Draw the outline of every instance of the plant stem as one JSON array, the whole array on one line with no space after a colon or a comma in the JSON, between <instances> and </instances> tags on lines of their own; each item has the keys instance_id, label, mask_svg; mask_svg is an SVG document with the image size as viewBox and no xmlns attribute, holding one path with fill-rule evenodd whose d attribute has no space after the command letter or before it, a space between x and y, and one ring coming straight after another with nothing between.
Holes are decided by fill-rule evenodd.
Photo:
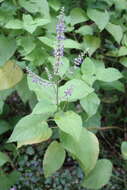
<instances>
[{"instance_id":1,"label":"plant stem","mask_svg":"<svg viewBox=\"0 0 127 190\"><path fill-rule=\"evenodd\" d=\"M59 109L59 90L58 92L59 88L58 90L59 86L59 81L57 79L56 84L56 99L57 109L57 113Z\"/></svg>"},{"instance_id":2,"label":"plant stem","mask_svg":"<svg viewBox=\"0 0 127 190\"><path fill-rule=\"evenodd\" d=\"M103 130L116 129L123 131L125 131L119 127L111 126L109 127L100 127L102 128L94 127L93 128L91 127L87 129L94 130Z\"/></svg>"}]
</instances>

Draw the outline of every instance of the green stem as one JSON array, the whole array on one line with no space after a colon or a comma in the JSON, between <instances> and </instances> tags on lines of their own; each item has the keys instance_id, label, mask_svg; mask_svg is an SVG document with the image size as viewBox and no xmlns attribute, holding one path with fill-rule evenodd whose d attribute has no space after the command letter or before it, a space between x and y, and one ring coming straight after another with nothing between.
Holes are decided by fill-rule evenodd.
<instances>
[{"instance_id":1,"label":"green stem","mask_svg":"<svg viewBox=\"0 0 127 190\"><path fill-rule=\"evenodd\" d=\"M59 109L59 94L58 89L59 85L59 81L57 79L56 86L56 100L57 108L57 112Z\"/></svg>"}]
</instances>

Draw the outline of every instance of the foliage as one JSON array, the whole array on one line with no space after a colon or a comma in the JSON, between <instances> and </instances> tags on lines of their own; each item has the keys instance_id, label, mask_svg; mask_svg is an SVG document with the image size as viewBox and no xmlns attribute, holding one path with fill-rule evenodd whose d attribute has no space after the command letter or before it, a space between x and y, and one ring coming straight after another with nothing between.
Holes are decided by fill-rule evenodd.
<instances>
[{"instance_id":1,"label":"foliage","mask_svg":"<svg viewBox=\"0 0 127 190\"><path fill-rule=\"evenodd\" d=\"M112 165L109 160L103 159L99 159L99 141L94 131L104 130L100 123L105 107L104 103L116 103L119 99L119 94L124 96L127 72L126 67L127 44L126 21L126 1L119 1L97 0L83 1L78 1L78 7L71 8L65 18L66 31L65 32L66 39L62 42L64 34L60 34L60 40L57 32L57 40L55 37L56 33L55 28L57 21L56 17L61 6L58 0L49 1L45 0L18 0L10 1L0 1L0 25L1 29L0 40L0 100L1 125L0 136L8 132L9 136L12 129L14 129L8 141L9 143L16 142L18 147L25 145L40 143L46 141L51 143L48 147L45 154L43 163L45 176L49 176L61 167L64 161L65 151L69 153L75 161L76 159L85 175L82 185L92 189L98 189L108 183L112 169ZM24 106L27 105L29 111L19 115L12 121L8 116L8 108L6 103L7 97L15 92L20 96ZM0 176L7 180L7 187L2 186L5 190L11 187L10 181L12 173L7 175L4 171ZM121 151L124 159L126 160L126 143L127 139L125 138L121 146ZM1 166L10 160L2 151L0 157ZM65 30L61 16L58 23ZM63 50L63 45L65 49L64 57L61 55ZM26 70L29 74L26 80ZM55 59L52 54L54 48ZM116 99L113 97L117 92ZM55 65L59 61L59 66ZM15 179L11 181L15 184ZM101 175L104 171L105 175ZM78 54L81 54L77 59ZM83 55L85 58L83 62Z\"/></svg>"}]
</instances>

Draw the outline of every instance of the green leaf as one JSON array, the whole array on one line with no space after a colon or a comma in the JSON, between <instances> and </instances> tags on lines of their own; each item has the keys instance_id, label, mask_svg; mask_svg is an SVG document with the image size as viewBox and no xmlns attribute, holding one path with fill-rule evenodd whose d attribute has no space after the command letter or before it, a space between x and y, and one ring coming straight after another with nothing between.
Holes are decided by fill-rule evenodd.
<instances>
[{"instance_id":1,"label":"green leaf","mask_svg":"<svg viewBox=\"0 0 127 190\"><path fill-rule=\"evenodd\" d=\"M48 118L42 117L42 115L29 115L27 116L26 116L19 121L15 127L13 132L11 136L8 141L9 142L13 142L17 141L18 143L18 148L24 145L33 144L39 143L45 141L50 138L51 134L52 136L52 131L48 126L48 125L44 120Z\"/></svg>"},{"instance_id":2,"label":"green leaf","mask_svg":"<svg viewBox=\"0 0 127 190\"><path fill-rule=\"evenodd\" d=\"M87 12L88 17L93 21L94 21L101 31L105 28L109 21L109 13L107 11L103 12L96 9L88 9Z\"/></svg>"},{"instance_id":3,"label":"green leaf","mask_svg":"<svg viewBox=\"0 0 127 190\"><path fill-rule=\"evenodd\" d=\"M42 26L48 24L50 21L51 20L38 18L34 20L33 19L31 15L27 15L23 14L23 28L27 31L31 33L33 33L36 29L38 26Z\"/></svg>"},{"instance_id":4,"label":"green leaf","mask_svg":"<svg viewBox=\"0 0 127 190\"><path fill-rule=\"evenodd\" d=\"M119 81L115 81L111 82L101 82L99 83L100 87L104 89L105 90L109 91L110 90L115 89L121 92L125 92L125 88L123 83Z\"/></svg>"},{"instance_id":5,"label":"green leaf","mask_svg":"<svg viewBox=\"0 0 127 190\"><path fill-rule=\"evenodd\" d=\"M1 98L0 101L0 114L3 112L4 102Z\"/></svg>"},{"instance_id":6,"label":"green leaf","mask_svg":"<svg viewBox=\"0 0 127 190\"><path fill-rule=\"evenodd\" d=\"M87 59L86 57L81 66L81 70L83 74L94 75L96 72L95 66L93 62L90 58L87 57Z\"/></svg>"},{"instance_id":7,"label":"green leaf","mask_svg":"<svg viewBox=\"0 0 127 190\"><path fill-rule=\"evenodd\" d=\"M118 50L118 57L124 56L127 55L127 47L123 46L119 48L121 49Z\"/></svg>"},{"instance_id":8,"label":"green leaf","mask_svg":"<svg viewBox=\"0 0 127 190\"><path fill-rule=\"evenodd\" d=\"M95 132L93 133L97 132L97 128L98 130L101 126L101 118L100 113L97 112L96 114L89 118L85 115L87 114L82 114L83 116L83 127L84 127L91 131L91 132Z\"/></svg>"},{"instance_id":9,"label":"green leaf","mask_svg":"<svg viewBox=\"0 0 127 190\"><path fill-rule=\"evenodd\" d=\"M10 130L10 126L9 123L4 120L0 120L0 135L2 135L3 134L9 130Z\"/></svg>"},{"instance_id":10,"label":"green leaf","mask_svg":"<svg viewBox=\"0 0 127 190\"><path fill-rule=\"evenodd\" d=\"M123 77L122 75L117 69L110 67L111 68L102 69L98 69L97 75L97 79L105 82L112 82L117 80Z\"/></svg>"},{"instance_id":11,"label":"green leaf","mask_svg":"<svg viewBox=\"0 0 127 190\"><path fill-rule=\"evenodd\" d=\"M28 12L33 13L42 13L40 14L44 16L43 17L47 18L51 17L49 15L49 8L47 0L28 0L30 1L26 0L19 0L19 3L21 7L25 8Z\"/></svg>"},{"instance_id":12,"label":"green leaf","mask_svg":"<svg viewBox=\"0 0 127 190\"><path fill-rule=\"evenodd\" d=\"M79 42L78 44L78 42L71 39L68 39L64 40L64 47L68 49L81 49L81 46Z\"/></svg>"},{"instance_id":13,"label":"green leaf","mask_svg":"<svg viewBox=\"0 0 127 190\"><path fill-rule=\"evenodd\" d=\"M64 114L64 112L56 114L55 117L55 121L59 128L64 132L72 136L77 139L79 139L81 131L82 131L82 121L80 116L74 112L73 111L70 111L66 112Z\"/></svg>"},{"instance_id":14,"label":"green leaf","mask_svg":"<svg viewBox=\"0 0 127 190\"><path fill-rule=\"evenodd\" d=\"M49 4L53 10L54 9L56 11L58 11L59 10L61 5L59 0L50 0L49 3Z\"/></svg>"},{"instance_id":15,"label":"green leaf","mask_svg":"<svg viewBox=\"0 0 127 190\"><path fill-rule=\"evenodd\" d=\"M49 177L50 176L59 169L62 165L65 159L65 152L60 142L59 144L57 141L53 141L48 147L44 156L43 165L45 177Z\"/></svg>"},{"instance_id":16,"label":"green leaf","mask_svg":"<svg viewBox=\"0 0 127 190\"><path fill-rule=\"evenodd\" d=\"M9 20L5 26L5 28L12 29L22 29L23 28L23 24L21 20L15 19L11 19L13 20Z\"/></svg>"},{"instance_id":17,"label":"green leaf","mask_svg":"<svg viewBox=\"0 0 127 190\"><path fill-rule=\"evenodd\" d=\"M51 48L55 47L54 46L54 40L56 39L53 40L47 37L39 37L38 39L43 43Z\"/></svg>"},{"instance_id":18,"label":"green leaf","mask_svg":"<svg viewBox=\"0 0 127 190\"><path fill-rule=\"evenodd\" d=\"M23 75L23 73L19 66L14 63L15 62L9 61L7 62L6 62L4 66L0 68L0 90L4 90L10 88L14 86L22 79Z\"/></svg>"},{"instance_id":19,"label":"green leaf","mask_svg":"<svg viewBox=\"0 0 127 190\"><path fill-rule=\"evenodd\" d=\"M103 159L100 160L99 159L95 167L91 172L92 173L87 174L89 175L85 177L83 184L83 186L89 189L99 189L103 187L103 186L107 184L112 174L112 164L109 160Z\"/></svg>"},{"instance_id":20,"label":"green leaf","mask_svg":"<svg viewBox=\"0 0 127 190\"><path fill-rule=\"evenodd\" d=\"M39 101L33 110L32 114L43 114L46 115L44 114L51 115L57 110L57 106L50 101L46 99L42 99L44 100Z\"/></svg>"},{"instance_id":21,"label":"green leaf","mask_svg":"<svg viewBox=\"0 0 127 190\"><path fill-rule=\"evenodd\" d=\"M86 26L82 26L77 30L75 32L80 34L84 36L85 35L93 35L93 28L89 25L84 25Z\"/></svg>"},{"instance_id":22,"label":"green leaf","mask_svg":"<svg viewBox=\"0 0 127 190\"><path fill-rule=\"evenodd\" d=\"M41 47L43 46L38 45L40 46L36 46L36 49L35 47L31 53L30 51L30 54L25 55L25 60L27 60L31 62L31 65L38 66L39 66L45 63L47 61L46 57L47 59L47 55L46 51Z\"/></svg>"},{"instance_id":23,"label":"green leaf","mask_svg":"<svg viewBox=\"0 0 127 190\"><path fill-rule=\"evenodd\" d=\"M0 189L3 190L9 190L12 186L18 182L20 175L20 173L16 171L14 171L9 174L4 174L4 173L0 175L0 183L1 181L0 185Z\"/></svg>"},{"instance_id":24,"label":"green leaf","mask_svg":"<svg viewBox=\"0 0 127 190\"><path fill-rule=\"evenodd\" d=\"M45 86L32 82L32 79L28 76L27 80L28 82L29 89L35 92L36 96L37 94L38 101L45 99L46 99L52 102L53 104L56 103L56 94L55 90L56 86L55 85L53 86ZM47 82L49 81L45 80L43 80Z\"/></svg>"},{"instance_id":25,"label":"green leaf","mask_svg":"<svg viewBox=\"0 0 127 190\"><path fill-rule=\"evenodd\" d=\"M94 91L94 89L90 87L84 82L81 80L77 79L73 79L65 83L65 85L61 86L59 89L59 100L62 101L67 101L72 102L83 98ZM70 96L66 96L65 93L65 91L68 89L72 89L72 94Z\"/></svg>"},{"instance_id":26,"label":"green leaf","mask_svg":"<svg viewBox=\"0 0 127 190\"><path fill-rule=\"evenodd\" d=\"M127 160L127 141L123 141L121 146L121 150L122 154L124 160Z\"/></svg>"},{"instance_id":27,"label":"green leaf","mask_svg":"<svg viewBox=\"0 0 127 190\"><path fill-rule=\"evenodd\" d=\"M24 80L22 80L16 85L15 89L16 89L18 94L24 103L27 103L25 102L29 101L33 94L34 93L30 91L28 87L27 80L26 76L22 79Z\"/></svg>"},{"instance_id":28,"label":"green leaf","mask_svg":"<svg viewBox=\"0 0 127 190\"><path fill-rule=\"evenodd\" d=\"M107 27L106 25L106 30L111 34L118 43L120 43L123 36L123 31L120 25L116 25L111 23L108 23Z\"/></svg>"},{"instance_id":29,"label":"green leaf","mask_svg":"<svg viewBox=\"0 0 127 190\"><path fill-rule=\"evenodd\" d=\"M2 66L5 62L9 60L9 57L10 59L16 50L16 44L15 39L9 38L10 37L0 36L0 66Z\"/></svg>"},{"instance_id":30,"label":"green leaf","mask_svg":"<svg viewBox=\"0 0 127 190\"><path fill-rule=\"evenodd\" d=\"M33 36L28 35L21 37L21 35L17 41L19 47L20 46L24 49L21 51L19 51L23 54L21 55L26 55L30 53L31 53L31 52L35 47L36 46L35 41Z\"/></svg>"},{"instance_id":31,"label":"green leaf","mask_svg":"<svg viewBox=\"0 0 127 190\"><path fill-rule=\"evenodd\" d=\"M82 78L86 84L92 87L93 84L96 80L96 76L92 76L88 74L84 74L82 77Z\"/></svg>"},{"instance_id":32,"label":"green leaf","mask_svg":"<svg viewBox=\"0 0 127 190\"><path fill-rule=\"evenodd\" d=\"M81 105L88 115L90 117L94 115L96 113L100 103L100 100L96 94L96 92L95 94L94 92L90 94L84 98L80 100L80 103Z\"/></svg>"},{"instance_id":33,"label":"green leaf","mask_svg":"<svg viewBox=\"0 0 127 190\"><path fill-rule=\"evenodd\" d=\"M7 162L9 162L9 158L5 153L1 152L0 153L0 168L2 166Z\"/></svg>"},{"instance_id":34,"label":"green leaf","mask_svg":"<svg viewBox=\"0 0 127 190\"><path fill-rule=\"evenodd\" d=\"M71 153L74 158L78 161L81 167L85 173L87 175L95 166L98 158L99 150L99 144L97 139L95 135L84 128L83 127L81 132L80 133L77 129L78 136L79 134L80 136L79 140L78 140L67 134L63 132L61 134L61 143L62 143L64 148L70 153Z\"/></svg>"},{"instance_id":35,"label":"green leaf","mask_svg":"<svg viewBox=\"0 0 127 190\"><path fill-rule=\"evenodd\" d=\"M124 66L127 67L127 57L124 57L120 59L120 63Z\"/></svg>"},{"instance_id":36,"label":"green leaf","mask_svg":"<svg viewBox=\"0 0 127 190\"><path fill-rule=\"evenodd\" d=\"M100 38L94 36L88 35L86 35L85 37L84 35L84 39L82 44L82 48L86 50L89 54L91 56L100 46L101 41Z\"/></svg>"},{"instance_id":37,"label":"green leaf","mask_svg":"<svg viewBox=\"0 0 127 190\"><path fill-rule=\"evenodd\" d=\"M71 10L70 15L70 22L72 26L79 23L84 22L88 20L88 18L84 10L80 8L75 8Z\"/></svg>"}]
</instances>

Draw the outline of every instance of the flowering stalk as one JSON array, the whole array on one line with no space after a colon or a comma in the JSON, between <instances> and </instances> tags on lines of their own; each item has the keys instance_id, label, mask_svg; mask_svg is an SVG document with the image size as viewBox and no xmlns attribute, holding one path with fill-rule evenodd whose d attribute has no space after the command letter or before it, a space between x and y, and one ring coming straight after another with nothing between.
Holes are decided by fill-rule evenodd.
<instances>
[{"instance_id":1,"label":"flowering stalk","mask_svg":"<svg viewBox=\"0 0 127 190\"><path fill-rule=\"evenodd\" d=\"M56 32L57 46L54 50L55 61L54 66L54 75L58 75L59 73L59 66L64 63L62 63L62 58L64 55L64 46L63 42L65 38L64 33L65 29L64 22L64 7L63 7L60 12L60 14L58 18L58 22L56 26ZM57 78L56 85L56 99L57 109L58 111L59 97L58 93L59 82Z\"/></svg>"},{"instance_id":2,"label":"flowering stalk","mask_svg":"<svg viewBox=\"0 0 127 190\"><path fill-rule=\"evenodd\" d=\"M52 86L55 84L53 82L49 82L49 81L43 79L34 73L27 67L26 66L26 70L29 75L32 79L32 82L43 86L45 87L48 86Z\"/></svg>"},{"instance_id":3,"label":"flowering stalk","mask_svg":"<svg viewBox=\"0 0 127 190\"><path fill-rule=\"evenodd\" d=\"M57 33L56 37L57 41L57 46L54 50L55 61L54 66L54 73L56 76L59 72L59 65L63 64L62 62L62 58L64 55L64 46L63 42L65 38L64 33L65 29L64 22L64 7L63 7L60 12L60 14L58 18L59 18L58 21L57 25L56 26L56 35Z\"/></svg>"}]
</instances>

